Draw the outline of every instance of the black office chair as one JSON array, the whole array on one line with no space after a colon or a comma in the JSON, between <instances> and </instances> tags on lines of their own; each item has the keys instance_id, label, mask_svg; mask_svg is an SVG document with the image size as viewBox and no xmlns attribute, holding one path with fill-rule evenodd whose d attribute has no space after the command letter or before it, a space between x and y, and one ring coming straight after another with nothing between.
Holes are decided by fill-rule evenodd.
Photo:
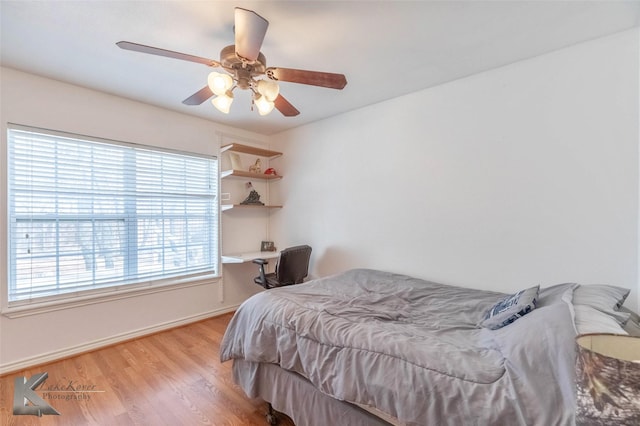
<instances>
[{"instance_id":1,"label":"black office chair","mask_svg":"<svg viewBox=\"0 0 640 426\"><path fill-rule=\"evenodd\" d=\"M301 245L299 246L291 247L283 250L280 254L275 272L266 274L265 267L269 262L265 259L254 259L253 263L260 265L259 274L261 275L253 279L255 283L267 289L283 286L302 283L308 274L309 261L312 248L307 245Z\"/></svg>"}]
</instances>

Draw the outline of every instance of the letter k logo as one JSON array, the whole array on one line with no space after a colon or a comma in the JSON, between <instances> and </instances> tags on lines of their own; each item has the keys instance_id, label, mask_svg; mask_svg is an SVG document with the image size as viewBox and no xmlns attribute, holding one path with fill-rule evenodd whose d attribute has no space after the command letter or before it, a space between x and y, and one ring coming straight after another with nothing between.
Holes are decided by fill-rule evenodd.
<instances>
[{"instance_id":1,"label":"letter k logo","mask_svg":"<svg viewBox=\"0 0 640 426\"><path fill-rule=\"evenodd\" d=\"M14 396L13 415L33 415L41 417L43 414L52 415L60 415L55 409L49 405L33 391L48 378L47 372L34 375L27 381L25 377L16 377L14 383ZM27 405L29 400L33 405Z\"/></svg>"}]
</instances>

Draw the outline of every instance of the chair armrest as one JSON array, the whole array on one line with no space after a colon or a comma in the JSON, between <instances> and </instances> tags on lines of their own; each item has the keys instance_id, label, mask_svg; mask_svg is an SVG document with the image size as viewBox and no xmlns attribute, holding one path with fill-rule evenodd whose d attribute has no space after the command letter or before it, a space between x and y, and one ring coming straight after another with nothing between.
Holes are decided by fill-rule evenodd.
<instances>
[{"instance_id":1,"label":"chair armrest","mask_svg":"<svg viewBox=\"0 0 640 426\"><path fill-rule=\"evenodd\" d=\"M253 281L262 286L266 289L268 288L267 280L265 274L265 267L268 263L269 262L265 259L261 258L256 258L258 259L253 259L252 262L259 265L259 276Z\"/></svg>"}]
</instances>

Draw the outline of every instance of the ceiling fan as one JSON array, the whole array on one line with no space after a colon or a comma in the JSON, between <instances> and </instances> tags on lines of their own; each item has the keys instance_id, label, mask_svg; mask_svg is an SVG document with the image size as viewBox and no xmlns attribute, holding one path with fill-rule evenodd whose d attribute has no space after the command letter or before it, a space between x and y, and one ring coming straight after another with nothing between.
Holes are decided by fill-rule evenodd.
<instances>
[{"instance_id":1,"label":"ceiling fan","mask_svg":"<svg viewBox=\"0 0 640 426\"><path fill-rule=\"evenodd\" d=\"M199 105L215 95L211 102L220 112L228 113L233 99L233 92L236 88L253 91L253 102L261 115L269 114L274 107L287 117L299 115L299 111L279 93L278 81L298 83L342 90L347 84L346 77L342 74L275 67L267 68L265 57L260 51L268 26L268 21L253 11L235 7L235 44L224 47L220 53L220 61L125 41L116 43L120 48L128 50L199 63L215 68L222 68L223 73L213 72L209 74L207 85L183 101L184 105Z\"/></svg>"}]
</instances>

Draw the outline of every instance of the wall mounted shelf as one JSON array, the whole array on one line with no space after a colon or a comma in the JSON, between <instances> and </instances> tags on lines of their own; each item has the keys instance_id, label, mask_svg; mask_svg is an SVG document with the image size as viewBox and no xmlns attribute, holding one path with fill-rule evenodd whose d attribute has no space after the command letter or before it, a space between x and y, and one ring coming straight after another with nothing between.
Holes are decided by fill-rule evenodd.
<instances>
[{"instance_id":1,"label":"wall mounted shelf","mask_svg":"<svg viewBox=\"0 0 640 426\"><path fill-rule=\"evenodd\" d=\"M270 167L269 161L284 154L280 152L237 143L230 143L219 148L221 153L227 152L229 163L231 169L220 172L220 178L236 178L247 181L254 181L260 191L266 188L266 195L263 201L268 205L232 204L236 200L229 199L227 203L220 206L222 212L226 212L223 227L230 223L232 231L239 229L241 222L248 220L262 220L267 217L272 209L282 208L282 205L269 205L269 189L271 182L281 179L282 175L274 175L259 173L253 173L243 169L242 164L243 155L245 163L250 156L262 157L263 171ZM222 263L227 264L250 262L253 258L274 258L278 256L279 252L253 252L250 245L243 248L248 248L247 252L243 252L235 254L226 254L222 256ZM240 184L234 179L227 179L222 183L227 191L240 190ZM231 213L236 211L257 212L254 214L244 215L240 213ZM268 232L261 239L268 239ZM256 247L260 241L255 241ZM255 158L250 160L255 161Z\"/></svg>"},{"instance_id":2,"label":"wall mounted shelf","mask_svg":"<svg viewBox=\"0 0 640 426\"><path fill-rule=\"evenodd\" d=\"M236 177L248 178L252 179L273 180L283 178L279 175L272 175L253 173L240 170L227 170L221 172L220 176L223 178L231 176Z\"/></svg>"},{"instance_id":3,"label":"wall mounted shelf","mask_svg":"<svg viewBox=\"0 0 640 426\"><path fill-rule=\"evenodd\" d=\"M256 205L236 204L222 204L221 207L221 211L225 211L233 209L266 209L281 208L284 206L278 205Z\"/></svg>"},{"instance_id":4,"label":"wall mounted shelf","mask_svg":"<svg viewBox=\"0 0 640 426\"><path fill-rule=\"evenodd\" d=\"M282 155L282 153L280 152L269 150L241 144L236 143L233 143L222 146L220 149L220 152L230 151L235 152L253 155L261 157L274 158Z\"/></svg>"}]
</instances>

